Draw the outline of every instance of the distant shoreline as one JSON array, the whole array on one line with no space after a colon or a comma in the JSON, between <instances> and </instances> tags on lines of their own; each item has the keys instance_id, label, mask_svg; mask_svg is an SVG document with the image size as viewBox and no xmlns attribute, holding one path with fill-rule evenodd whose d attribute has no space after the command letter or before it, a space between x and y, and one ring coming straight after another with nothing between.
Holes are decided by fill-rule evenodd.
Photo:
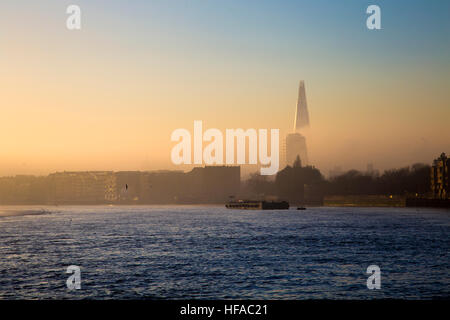
<instances>
[{"instance_id":1,"label":"distant shoreline","mask_svg":"<svg viewBox=\"0 0 450 320\"><path fill-rule=\"evenodd\" d=\"M290 203L291 209L298 206L315 207L383 207L387 208L416 207L415 205L411 205L411 198L408 205L407 196L402 196L392 195L388 196L384 195L348 195L344 196L326 196L323 201L323 205L312 205L307 203L303 204L299 203ZM45 206L49 207L70 206L200 206L225 207L226 201L221 202L201 203L190 203L147 203L133 202L129 202L104 203L86 202L72 202L50 203L0 203L0 206ZM432 207L434 206L421 203L418 203L417 207Z\"/></svg>"},{"instance_id":2,"label":"distant shoreline","mask_svg":"<svg viewBox=\"0 0 450 320\"><path fill-rule=\"evenodd\" d=\"M324 198L324 206L339 207L406 207L406 196L398 196L394 195L390 196L382 195L349 195L347 196L329 196Z\"/></svg>"}]
</instances>

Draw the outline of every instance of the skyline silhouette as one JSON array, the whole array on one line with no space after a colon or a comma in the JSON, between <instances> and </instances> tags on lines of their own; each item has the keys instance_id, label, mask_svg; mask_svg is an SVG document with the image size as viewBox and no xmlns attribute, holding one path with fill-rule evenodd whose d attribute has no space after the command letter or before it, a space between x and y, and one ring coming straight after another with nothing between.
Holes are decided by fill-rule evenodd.
<instances>
[{"instance_id":1,"label":"skyline silhouette","mask_svg":"<svg viewBox=\"0 0 450 320\"><path fill-rule=\"evenodd\" d=\"M136 1L132 7L119 2L105 5L90 1L78 1L83 13L81 30L67 31L65 7L56 1L44 0L32 5L25 1L8 1L2 6L3 18L0 23L7 45L2 51L1 105L0 134L3 138L0 147L0 176L15 174L43 174L65 170L143 170L176 169L170 163L170 134L174 129L190 127L194 120L202 120L206 126L223 130L227 128L280 128L280 140L292 131L293 109L297 100L298 80L304 79L308 88L308 100L313 126L301 130L308 144L308 161L325 172L337 166L362 170L371 162L380 170L409 165L415 161L426 163L440 152L450 150L449 103L450 70L446 53L450 51L450 22L446 14L450 9L450 3L440 1L431 6L425 1L382 2L383 29L367 30L365 4L324 1L286 1L283 6L264 0L256 6L246 2L234 1L208 3L175 3Z\"/></svg>"}]
</instances>

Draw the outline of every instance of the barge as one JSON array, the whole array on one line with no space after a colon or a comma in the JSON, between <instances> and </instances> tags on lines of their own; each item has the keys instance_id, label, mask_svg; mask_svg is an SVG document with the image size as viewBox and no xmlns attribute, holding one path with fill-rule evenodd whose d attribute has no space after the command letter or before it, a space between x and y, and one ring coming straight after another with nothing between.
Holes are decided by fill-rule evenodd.
<instances>
[{"instance_id":1,"label":"barge","mask_svg":"<svg viewBox=\"0 0 450 320\"><path fill-rule=\"evenodd\" d=\"M271 201L245 200L239 200L235 201L230 201L224 206L229 209L235 209L256 210L282 210L289 209L289 203L286 201Z\"/></svg>"}]
</instances>

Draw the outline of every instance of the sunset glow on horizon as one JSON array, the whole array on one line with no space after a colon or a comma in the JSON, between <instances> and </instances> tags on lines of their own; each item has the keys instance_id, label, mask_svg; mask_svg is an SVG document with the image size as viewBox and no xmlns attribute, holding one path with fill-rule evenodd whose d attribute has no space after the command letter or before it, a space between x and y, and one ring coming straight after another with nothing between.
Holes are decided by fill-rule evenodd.
<instances>
[{"instance_id":1,"label":"sunset glow on horizon","mask_svg":"<svg viewBox=\"0 0 450 320\"><path fill-rule=\"evenodd\" d=\"M6 3L0 14L0 39L3 44L0 54L0 108L2 112L0 119L0 176L20 174L40 174L68 170L138 170L181 169L170 162L171 133L179 127L193 131L193 121L202 120L205 128L280 129L280 139L292 131L299 80L305 80L311 126L306 133L310 162L325 174L334 167L365 169L368 162L380 170L410 165L417 162L429 163L442 152L450 152L450 39L449 2L405 1L376 1L382 10L382 30L370 31L365 26L367 2L303 1L286 1L284 6L265 1L132 1L75 1L82 9L82 30L69 31L66 27L66 8L72 1L42 1L38 3L19 0Z\"/></svg>"}]
</instances>

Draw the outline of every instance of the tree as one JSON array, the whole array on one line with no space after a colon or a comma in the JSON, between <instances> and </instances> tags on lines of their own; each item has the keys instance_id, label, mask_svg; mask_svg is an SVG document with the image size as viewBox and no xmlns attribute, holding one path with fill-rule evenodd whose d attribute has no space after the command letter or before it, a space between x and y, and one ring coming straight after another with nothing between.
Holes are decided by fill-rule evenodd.
<instances>
[{"instance_id":1,"label":"tree","mask_svg":"<svg viewBox=\"0 0 450 320\"><path fill-rule=\"evenodd\" d=\"M291 203L303 203L305 199L304 197L305 193L305 185L320 185L324 180L319 170L311 166L301 167L301 162L299 156L294 163L293 167L288 166L277 173L275 185L278 196L282 199L288 200Z\"/></svg>"}]
</instances>

